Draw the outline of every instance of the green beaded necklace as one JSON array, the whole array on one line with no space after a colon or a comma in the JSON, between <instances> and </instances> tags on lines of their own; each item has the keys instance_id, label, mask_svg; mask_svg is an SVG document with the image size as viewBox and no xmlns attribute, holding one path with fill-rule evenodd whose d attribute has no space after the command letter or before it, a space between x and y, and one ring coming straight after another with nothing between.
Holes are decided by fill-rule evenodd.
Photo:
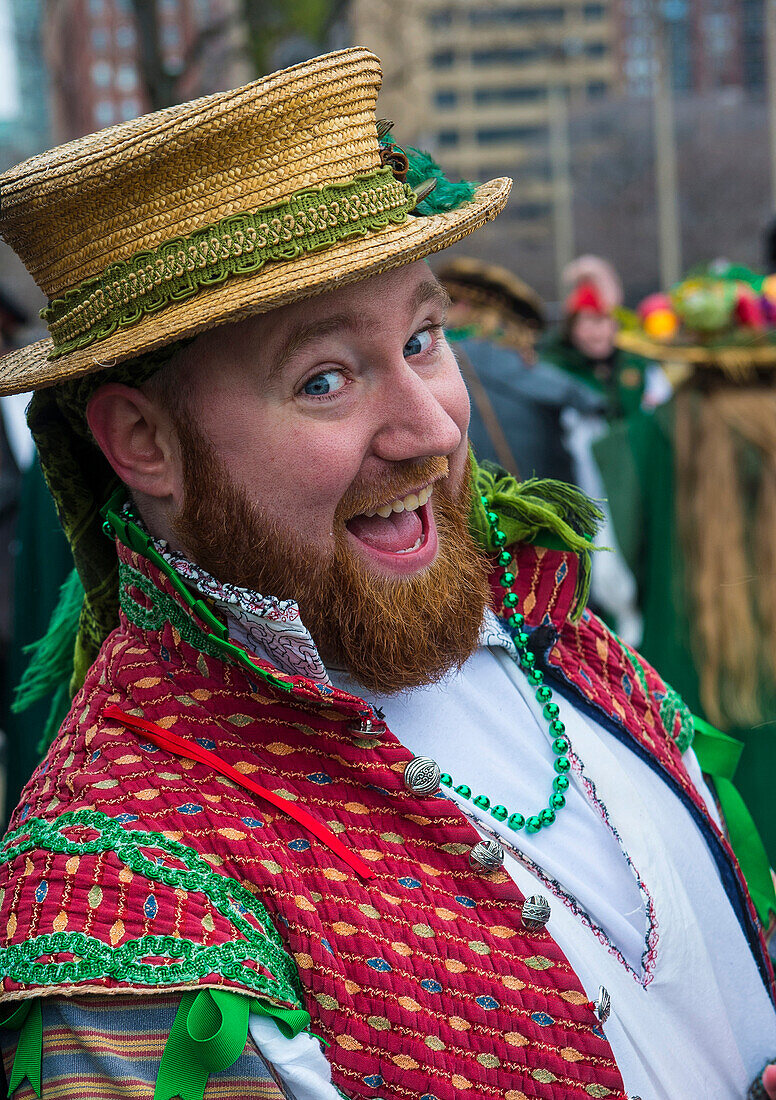
<instances>
[{"instance_id":1,"label":"green beaded necklace","mask_svg":"<svg viewBox=\"0 0 776 1100\"><path fill-rule=\"evenodd\" d=\"M509 590L504 597L504 604L511 612L507 620L507 626L517 651L519 662L529 681L535 687L537 701L542 704L543 715L548 722L555 756L554 767L556 772L547 806L538 813L527 817L520 813L512 813L502 804L491 805L489 797L480 793L474 797L473 804L483 810L488 810L495 820L507 823L507 827L517 832L524 828L529 833L534 833L553 824L557 814L566 804L565 792L569 789L568 772L571 766L568 758L569 744L564 723L560 719L558 705L552 701L552 691L544 682L544 673L535 667L535 655L526 647L530 636L523 630L524 616L515 610L519 597ZM484 494L481 498L491 530L492 541L499 550L498 563L504 570L498 581L503 588L510 590L515 581L515 575L506 568L512 560L512 554L503 548L506 542L506 534L498 527L499 517L491 508L489 499ZM458 795L466 799L472 799L472 789L464 783L454 787ZM453 788L453 778L447 773L442 773L440 782L446 787Z\"/></svg>"}]
</instances>

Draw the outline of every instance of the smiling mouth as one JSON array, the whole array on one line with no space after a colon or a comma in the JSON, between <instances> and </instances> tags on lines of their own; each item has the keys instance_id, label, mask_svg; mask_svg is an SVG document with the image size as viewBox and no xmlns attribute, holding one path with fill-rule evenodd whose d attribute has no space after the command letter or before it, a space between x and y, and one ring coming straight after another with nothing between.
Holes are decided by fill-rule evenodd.
<instances>
[{"instance_id":1,"label":"smiling mouth","mask_svg":"<svg viewBox=\"0 0 776 1100\"><path fill-rule=\"evenodd\" d=\"M433 486L428 485L420 489L386 503L373 511L369 511L353 517L347 522L346 527L350 534L367 548L379 555L408 555L421 551L428 542L433 523L428 503L433 491Z\"/></svg>"}]
</instances>

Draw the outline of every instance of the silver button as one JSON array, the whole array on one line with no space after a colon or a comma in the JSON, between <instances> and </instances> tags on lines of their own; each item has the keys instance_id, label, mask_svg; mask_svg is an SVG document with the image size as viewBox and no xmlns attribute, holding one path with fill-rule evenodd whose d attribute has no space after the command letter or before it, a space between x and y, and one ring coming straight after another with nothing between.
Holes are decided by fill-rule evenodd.
<instances>
[{"instance_id":1,"label":"silver button","mask_svg":"<svg viewBox=\"0 0 776 1100\"><path fill-rule=\"evenodd\" d=\"M611 998L607 989L602 984L599 988L598 997L594 1003L594 1010L601 1024L605 1024L610 1015L611 1009Z\"/></svg>"},{"instance_id":2,"label":"silver button","mask_svg":"<svg viewBox=\"0 0 776 1100\"><path fill-rule=\"evenodd\" d=\"M543 928L547 923L551 914L550 906L546 898L541 895L533 895L524 901L522 908L522 925L529 931L537 931Z\"/></svg>"},{"instance_id":3,"label":"silver button","mask_svg":"<svg viewBox=\"0 0 776 1100\"><path fill-rule=\"evenodd\" d=\"M434 794L440 787L441 770L438 765L433 759L426 757L416 757L406 765L404 773L404 784L407 790L415 794L423 796Z\"/></svg>"},{"instance_id":4,"label":"silver button","mask_svg":"<svg viewBox=\"0 0 776 1100\"><path fill-rule=\"evenodd\" d=\"M483 840L476 844L469 853L469 861L472 868L480 873L487 873L497 870L502 866L504 859L504 850L495 840Z\"/></svg>"},{"instance_id":5,"label":"silver button","mask_svg":"<svg viewBox=\"0 0 776 1100\"><path fill-rule=\"evenodd\" d=\"M359 722L352 724L348 727L351 733L357 736L368 738L379 738L384 734L385 730L384 722L374 722L369 719L361 719Z\"/></svg>"}]
</instances>

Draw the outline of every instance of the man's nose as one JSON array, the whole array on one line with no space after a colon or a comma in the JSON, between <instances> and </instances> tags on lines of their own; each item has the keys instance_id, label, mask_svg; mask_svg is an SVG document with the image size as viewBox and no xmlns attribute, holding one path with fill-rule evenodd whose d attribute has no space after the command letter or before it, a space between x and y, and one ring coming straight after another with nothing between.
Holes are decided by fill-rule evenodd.
<instances>
[{"instance_id":1,"label":"man's nose","mask_svg":"<svg viewBox=\"0 0 776 1100\"><path fill-rule=\"evenodd\" d=\"M378 427L374 434L372 444L374 453L384 460L393 462L434 455L448 455L458 447L462 439L462 432L447 406L462 405L461 396L455 392L456 384L463 388L463 382L457 372L450 371L444 379L436 378L433 387L404 361L402 366L393 371L378 395Z\"/></svg>"}]
</instances>

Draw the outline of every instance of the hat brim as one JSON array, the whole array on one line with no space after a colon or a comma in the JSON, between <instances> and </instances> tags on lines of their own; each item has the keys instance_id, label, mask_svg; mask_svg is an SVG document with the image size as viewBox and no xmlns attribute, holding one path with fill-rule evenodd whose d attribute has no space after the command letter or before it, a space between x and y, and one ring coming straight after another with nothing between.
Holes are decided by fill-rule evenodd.
<instances>
[{"instance_id":1,"label":"hat brim","mask_svg":"<svg viewBox=\"0 0 776 1100\"><path fill-rule=\"evenodd\" d=\"M306 254L291 261L267 263L257 274L238 276L217 286L201 289L195 297L171 305L115 332L99 342L52 360L53 344L49 338L5 355L0 361L0 396L34 390L97 371L184 338L193 336L219 325L236 321L367 278L423 258L453 244L495 217L505 206L513 181L500 177L477 187L471 200L450 212L425 216L409 215L405 222L340 242L325 250Z\"/></svg>"},{"instance_id":2,"label":"hat brim","mask_svg":"<svg viewBox=\"0 0 776 1100\"><path fill-rule=\"evenodd\" d=\"M659 362L685 364L689 366L712 367L737 373L743 369L762 367L776 367L776 342L767 341L760 338L760 342L712 345L683 345L659 342L637 332L624 330L618 334L616 342L620 348Z\"/></svg>"}]
</instances>

